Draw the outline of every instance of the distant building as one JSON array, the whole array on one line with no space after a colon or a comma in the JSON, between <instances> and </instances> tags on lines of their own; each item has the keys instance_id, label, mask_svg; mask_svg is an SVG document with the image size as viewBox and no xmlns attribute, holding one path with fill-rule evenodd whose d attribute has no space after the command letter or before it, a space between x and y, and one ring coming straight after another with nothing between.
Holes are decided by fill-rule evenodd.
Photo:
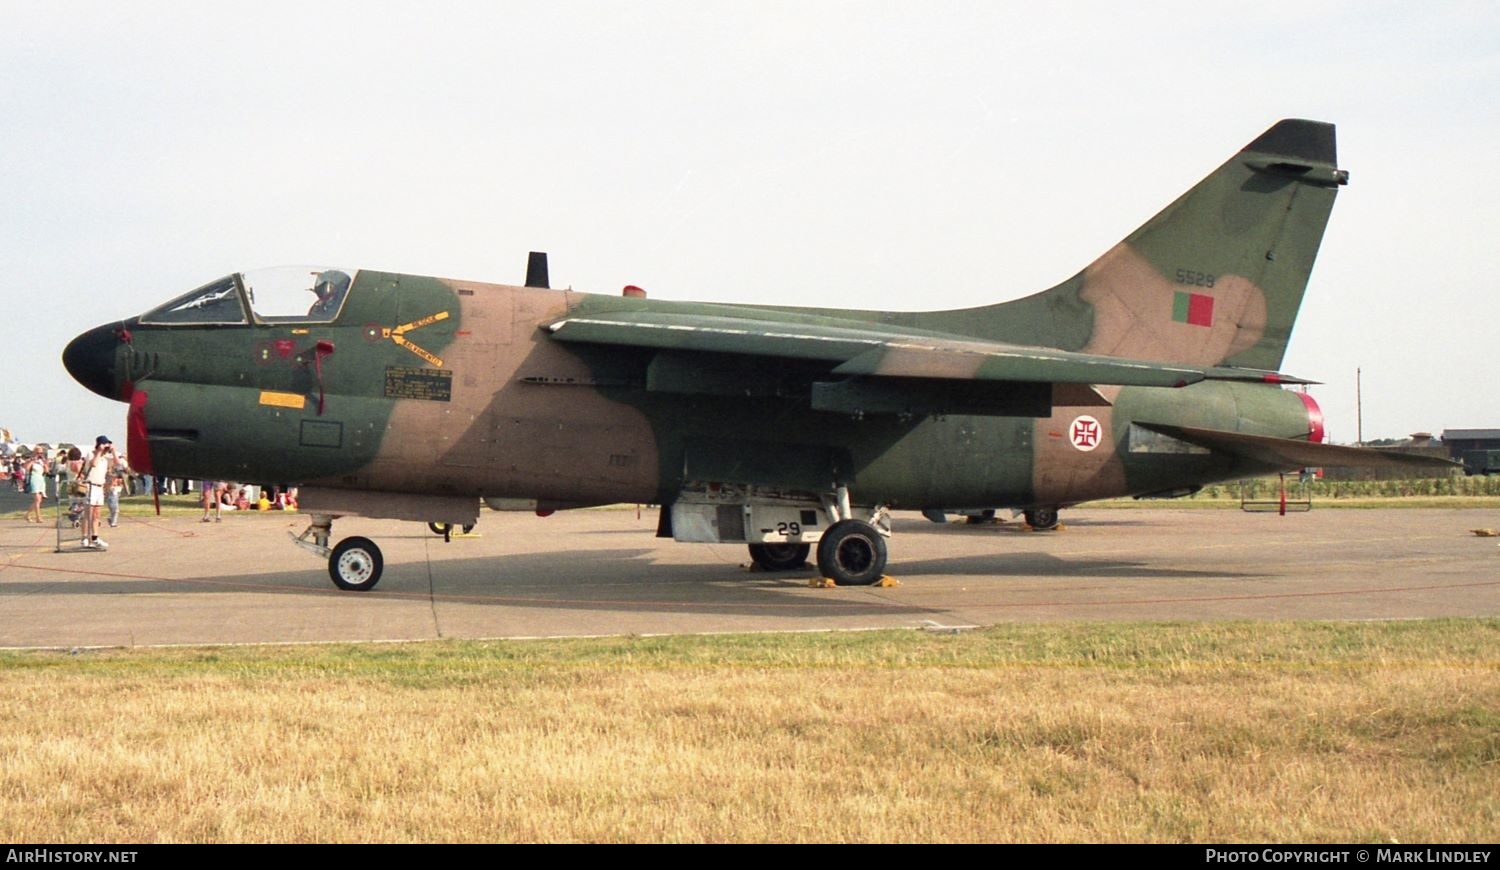
<instances>
[{"instance_id":1,"label":"distant building","mask_svg":"<svg viewBox=\"0 0 1500 870\"><path fill-rule=\"evenodd\" d=\"M1445 429L1442 434L1442 441L1449 448L1449 457L1456 460L1461 458L1461 453L1466 450L1485 450L1500 449L1500 429Z\"/></svg>"},{"instance_id":2,"label":"distant building","mask_svg":"<svg viewBox=\"0 0 1500 870\"><path fill-rule=\"evenodd\" d=\"M1486 474L1500 472L1500 429L1447 429L1441 435L1449 458L1464 463L1466 474Z\"/></svg>"}]
</instances>

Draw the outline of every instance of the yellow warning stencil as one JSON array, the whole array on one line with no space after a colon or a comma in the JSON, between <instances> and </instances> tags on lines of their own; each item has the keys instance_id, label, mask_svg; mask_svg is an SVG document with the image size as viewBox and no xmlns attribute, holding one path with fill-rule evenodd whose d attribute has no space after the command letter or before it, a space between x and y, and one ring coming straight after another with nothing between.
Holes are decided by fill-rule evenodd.
<instances>
[{"instance_id":1,"label":"yellow warning stencil","mask_svg":"<svg viewBox=\"0 0 1500 870\"><path fill-rule=\"evenodd\" d=\"M433 323L448 319L451 313L445 310L390 329L381 329L381 338L389 338L396 344L402 347L425 360L435 368L443 368L443 360L415 343L404 337L407 332L427 326Z\"/></svg>"},{"instance_id":2,"label":"yellow warning stencil","mask_svg":"<svg viewBox=\"0 0 1500 870\"><path fill-rule=\"evenodd\" d=\"M297 394L273 391L261 391L258 403L262 405L298 409L305 408L305 396Z\"/></svg>"}]
</instances>

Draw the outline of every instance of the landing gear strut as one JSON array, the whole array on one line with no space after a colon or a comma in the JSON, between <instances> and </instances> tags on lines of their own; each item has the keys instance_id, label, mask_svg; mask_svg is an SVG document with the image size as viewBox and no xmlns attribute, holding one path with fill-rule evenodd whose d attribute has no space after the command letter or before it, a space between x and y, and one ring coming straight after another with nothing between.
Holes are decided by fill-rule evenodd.
<instances>
[{"instance_id":1,"label":"landing gear strut","mask_svg":"<svg viewBox=\"0 0 1500 870\"><path fill-rule=\"evenodd\" d=\"M332 516L314 515L308 528L299 536L294 536L294 543L300 547L328 560L328 568L331 579L338 588L348 591L369 591L379 582L383 569L383 557L377 545L365 537L349 537L331 549L327 546L331 538Z\"/></svg>"}]
</instances>

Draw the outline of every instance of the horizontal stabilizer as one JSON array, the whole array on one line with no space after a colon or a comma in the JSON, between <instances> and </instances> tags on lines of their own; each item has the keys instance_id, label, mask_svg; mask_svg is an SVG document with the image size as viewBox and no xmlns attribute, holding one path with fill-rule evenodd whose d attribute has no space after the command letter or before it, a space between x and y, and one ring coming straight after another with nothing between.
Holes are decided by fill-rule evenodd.
<instances>
[{"instance_id":1,"label":"horizontal stabilizer","mask_svg":"<svg viewBox=\"0 0 1500 870\"><path fill-rule=\"evenodd\" d=\"M1304 467L1457 468L1459 464L1446 459L1398 452L1390 450L1323 444L1302 440L1218 430L1150 423L1137 423L1144 428L1218 452L1234 455L1272 467L1291 469Z\"/></svg>"},{"instance_id":2,"label":"horizontal stabilizer","mask_svg":"<svg viewBox=\"0 0 1500 870\"><path fill-rule=\"evenodd\" d=\"M1208 367L1203 370L1207 380L1233 381L1279 385L1294 385L1305 386L1322 384L1320 382L1266 370L1231 367Z\"/></svg>"}]
</instances>

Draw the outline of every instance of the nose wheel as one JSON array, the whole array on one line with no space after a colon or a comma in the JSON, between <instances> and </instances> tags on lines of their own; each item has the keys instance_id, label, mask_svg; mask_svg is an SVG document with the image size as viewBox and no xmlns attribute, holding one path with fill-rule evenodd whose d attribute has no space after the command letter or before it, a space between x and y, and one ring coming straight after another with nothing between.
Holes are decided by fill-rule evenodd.
<instances>
[{"instance_id":1,"label":"nose wheel","mask_svg":"<svg viewBox=\"0 0 1500 870\"><path fill-rule=\"evenodd\" d=\"M327 560L329 574L334 584L340 589L348 591L368 591L378 583L383 571L383 558L380 550L374 542L364 537L350 537L340 542L330 550L328 546L334 517L314 515L310 525L300 536L293 536L293 542L298 546Z\"/></svg>"},{"instance_id":2,"label":"nose wheel","mask_svg":"<svg viewBox=\"0 0 1500 870\"><path fill-rule=\"evenodd\" d=\"M346 591L369 591L379 582L383 568L383 557L378 547L370 539L355 536L341 541L332 551L329 557L329 573L335 585Z\"/></svg>"}]
</instances>

